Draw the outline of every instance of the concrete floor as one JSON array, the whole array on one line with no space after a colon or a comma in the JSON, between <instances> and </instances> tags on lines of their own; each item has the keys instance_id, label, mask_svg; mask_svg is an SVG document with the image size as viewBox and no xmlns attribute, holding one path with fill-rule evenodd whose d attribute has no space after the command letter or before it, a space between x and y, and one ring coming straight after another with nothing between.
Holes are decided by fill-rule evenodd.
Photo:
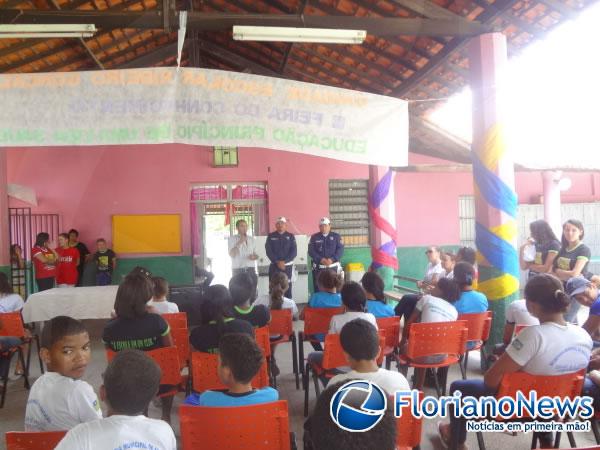
<instances>
[{"instance_id":1,"label":"concrete floor","mask_svg":"<svg viewBox=\"0 0 600 450\"><path fill-rule=\"evenodd\" d=\"M290 414L290 430L296 432L298 447L302 449L303 404L304 400L303 391L296 389L292 371L291 346L288 344L280 346L277 350L277 361L282 373L278 378L278 387L281 398L288 401ZM0 427L3 437L0 443L0 449L5 449L4 432L22 430L25 406L27 399L28 391L24 389L22 380L9 382L7 397L5 407L0 410ZM84 378L94 387L97 393L101 382L101 374L106 365L104 350L100 341L100 337L105 321L84 321L91 333L93 344L92 361ZM530 448L531 434L522 434L515 437L501 433L486 433L484 437L487 449L491 450L520 449ZM421 449L426 450L443 448L437 436L437 420L425 420L421 444ZM469 361L469 378L481 377L477 352L472 352ZM177 437L179 437L179 425L177 410L183 399L183 393L175 397L172 419L173 428ZM595 445L593 437L591 433L575 433L576 443L580 447ZM40 374L37 360L32 358L32 366L31 381L33 382ZM478 449L475 434L470 434L467 443L471 449ZM449 381L457 379L461 376L458 368L454 367L449 372ZM149 413L151 417L160 418L160 410L151 405ZM566 436L563 436L561 448L570 448ZM424 393L435 396L435 390L426 388ZM314 388L310 397L310 408L314 403ZM312 349L306 344L305 349L305 356ZM294 325L301 330L301 322Z\"/></svg>"}]
</instances>

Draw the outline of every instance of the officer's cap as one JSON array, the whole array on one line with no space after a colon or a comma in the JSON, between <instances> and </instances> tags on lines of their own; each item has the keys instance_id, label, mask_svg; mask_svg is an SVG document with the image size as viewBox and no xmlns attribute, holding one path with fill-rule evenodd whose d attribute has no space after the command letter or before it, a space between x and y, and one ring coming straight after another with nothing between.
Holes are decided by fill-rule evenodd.
<instances>
[{"instance_id":1,"label":"officer's cap","mask_svg":"<svg viewBox=\"0 0 600 450\"><path fill-rule=\"evenodd\" d=\"M329 218L327 217L322 217L320 220L319 225L329 225L331 223Z\"/></svg>"}]
</instances>

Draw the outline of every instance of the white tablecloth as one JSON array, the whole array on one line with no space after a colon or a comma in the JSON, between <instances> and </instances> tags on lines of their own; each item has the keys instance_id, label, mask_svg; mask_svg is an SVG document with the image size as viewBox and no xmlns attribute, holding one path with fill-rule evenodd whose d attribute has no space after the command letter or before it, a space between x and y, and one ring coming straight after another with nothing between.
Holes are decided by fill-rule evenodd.
<instances>
[{"instance_id":1,"label":"white tablecloth","mask_svg":"<svg viewBox=\"0 0 600 450\"><path fill-rule=\"evenodd\" d=\"M96 286L92 287L56 288L32 294L28 298L22 310L23 319L25 323L49 320L54 317L64 315L79 319L108 319L113 310L118 286Z\"/></svg>"}]
</instances>

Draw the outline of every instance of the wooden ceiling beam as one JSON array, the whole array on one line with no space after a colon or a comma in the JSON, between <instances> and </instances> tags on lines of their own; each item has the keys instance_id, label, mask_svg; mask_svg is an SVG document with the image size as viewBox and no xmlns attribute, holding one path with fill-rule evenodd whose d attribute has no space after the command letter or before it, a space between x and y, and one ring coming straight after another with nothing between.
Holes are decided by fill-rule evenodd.
<instances>
[{"instance_id":1,"label":"wooden ceiling beam","mask_svg":"<svg viewBox=\"0 0 600 450\"><path fill-rule=\"evenodd\" d=\"M206 40L203 40L200 44L200 49L201 49L208 53L216 56L220 56L224 59L230 61L234 64L242 68L249 68L253 73L266 76L282 78L282 75L277 71L260 64L255 61L242 56L232 51L214 43Z\"/></svg>"},{"instance_id":2,"label":"wooden ceiling beam","mask_svg":"<svg viewBox=\"0 0 600 450\"><path fill-rule=\"evenodd\" d=\"M456 20L411 18L380 17L330 16L316 16L288 14L238 14L222 13L218 14L189 11L188 16L187 30L220 31L229 30L235 25L331 28L336 29L364 29L370 34L378 36L397 36L401 35L420 36L472 36L488 31L477 22L470 22L468 27ZM164 29L164 16L161 11L147 11L141 12L123 11L67 10L59 11L0 9L0 23L26 24L31 23L56 23L60 24L77 23L93 23L98 28L133 28ZM177 13L173 12L169 20L174 30L178 29Z\"/></svg>"},{"instance_id":3,"label":"wooden ceiling beam","mask_svg":"<svg viewBox=\"0 0 600 450\"><path fill-rule=\"evenodd\" d=\"M128 46L125 48L107 56L104 60L104 64L109 67L113 65L116 60L122 57L124 57L130 53L135 53L138 49L150 46L151 44L156 43L162 44L165 43L160 41L172 42L168 35L163 35L161 36L153 36L147 39L141 41L134 45ZM136 53L135 57L144 55L137 55Z\"/></svg>"},{"instance_id":4,"label":"wooden ceiling beam","mask_svg":"<svg viewBox=\"0 0 600 450\"><path fill-rule=\"evenodd\" d=\"M294 44L293 42L290 42L287 47L286 51L280 65L279 71L280 73L284 73L285 67L290 54L292 52ZM308 2L308 0L301 0L298 10L296 13L302 15Z\"/></svg>"},{"instance_id":5,"label":"wooden ceiling beam","mask_svg":"<svg viewBox=\"0 0 600 450\"><path fill-rule=\"evenodd\" d=\"M119 69L121 69L151 67L163 61L169 57L177 55L177 41L171 42L156 49L141 56L128 61L118 66Z\"/></svg>"}]
</instances>

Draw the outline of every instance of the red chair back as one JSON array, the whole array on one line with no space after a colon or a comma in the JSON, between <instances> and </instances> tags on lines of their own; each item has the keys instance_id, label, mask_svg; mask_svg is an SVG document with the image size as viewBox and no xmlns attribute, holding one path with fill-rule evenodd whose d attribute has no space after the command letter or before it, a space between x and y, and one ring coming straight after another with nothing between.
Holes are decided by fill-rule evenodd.
<instances>
[{"instance_id":1,"label":"red chair back","mask_svg":"<svg viewBox=\"0 0 600 450\"><path fill-rule=\"evenodd\" d=\"M515 325L514 332L514 336L517 336L522 330L531 325Z\"/></svg>"},{"instance_id":2,"label":"red chair back","mask_svg":"<svg viewBox=\"0 0 600 450\"><path fill-rule=\"evenodd\" d=\"M293 324L292 309L282 309L280 310L271 310L271 320L268 326L269 330L272 335L279 335L287 337L291 336L293 333Z\"/></svg>"},{"instance_id":3,"label":"red chair back","mask_svg":"<svg viewBox=\"0 0 600 450\"><path fill-rule=\"evenodd\" d=\"M25 332L21 315L20 311L15 311L17 312L3 313L0 314L0 336L21 337L25 336Z\"/></svg>"},{"instance_id":4,"label":"red chair back","mask_svg":"<svg viewBox=\"0 0 600 450\"><path fill-rule=\"evenodd\" d=\"M50 450L55 448L65 435L67 431L50 431L48 432L7 432L5 436L7 450L38 450L42 449L46 450Z\"/></svg>"},{"instance_id":5,"label":"red chair back","mask_svg":"<svg viewBox=\"0 0 600 450\"><path fill-rule=\"evenodd\" d=\"M423 419L414 417L411 412L412 404L407 406L403 409L402 414L397 420L397 435L396 444L397 448L401 449L405 448L412 449L420 445L422 430L422 425ZM423 398L423 392L419 392L419 404ZM390 401L394 403L394 398L390 396ZM409 403L413 403L410 400Z\"/></svg>"},{"instance_id":6,"label":"red chair back","mask_svg":"<svg viewBox=\"0 0 600 450\"><path fill-rule=\"evenodd\" d=\"M304 335L325 334L328 332L331 319L334 315L344 313L344 307L336 308L314 308L306 307L304 310Z\"/></svg>"},{"instance_id":7,"label":"red chair back","mask_svg":"<svg viewBox=\"0 0 600 450\"><path fill-rule=\"evenodd\" d=\"M190 352L189 334L187 328L171 328L171 336L173 341L173 345L177 348L179 359L179 363L181 368L189 366Z\"/></svg>"},{"instance_id":8,"label":"red chair back","mask_svg":"<svg viewBox=\"0 0 600 450\"><path fill-rule=\"evenodd\" d=\"M161 315L163 319L167 322L171 330L179 328L188 328L187 321L187 314L184 312L179 312L177 313L167 313Z\"/></svg>"},{"instance_id":9,"label":"red chair back","mask_svg":"<svg viewBox=\"0 0 600 450\"><path fill-rule=\"evenodd\" d=\"M169 347L164 347L144 352L149 356L158 364L161 370L161 374L160 385L179 385L182 380L178 349L174 346ZM107 359L110 363L117 353L110 349L105 349Z\"/></svg>"},{"instance_id":10,"label":"red chair back","mask_svg":"<svg viewBox=\"0 0 600 450\"><path fill-rule=\"evenodd\" d=\"M263 326L265 327L255 328L255 338L256 342L261 349L265 357L268 358L271 356L270 335L270 326Z\"/></svg>"},{"instance_id":11,"label":"red chair back","mask_svg":"<svg viewBox=\"0 0 600 450\"><path fill-rule=\"evenodd\" d=\"M581 395L584 381L585 370L581 371L562 375L550 376L533 375L525 372L518 372L507 374L503 376L496 396L497 398L506 397L515 398L518 390L526 395L531 391L536 390L538 399L545 396L550 397L573 398Z\"/></svg>"},{"instance_id":12,"label":"red chair back","mask_svg":"<svg viewBox=\"0 0 600 450\"><path fill-rule=\"evenodd\" d=\"M341 344L339 334L328 334L325 336L323 358L321 366L323 370L330 370L339 367L347 366L348 362L345 356ZM380 335L379 342L381 350L377 358L377 363L381 364L383 360L383 347L385 343L385 338Z\"/></svg>"},{"instance_id":13,"label":"red chair back","mask_svg":"<svg viewBox=\"0 0 600 450\"><path fill-rule=\"evenodd\" d=\"M400 316L393 316L395 317L377 318L376 320L378 327L380 335L383 335L385 339L384 353L387 354L399 345L400 333Z\"/></svg>"},{"instance_id":14,"label":"red chair back","mask_svg":"<svg viewBox=\"0 0 600 450\"><path fill-rule=\"evenodd\" d=\"M489 310L481 313L477 313L463 314L459 315L457 320L466 322L468 331L467 337L467 341L478 341L485 342L489 337L492 319Z\"/></svg>"},{"instance_id":15,"label":"red chair back","mask_svg":"<svg viewBox=\"0 0 600 450\"><path fill-rule=\"evenodd\" d=\"M207 407L182 405L179 410L182 446L183 450L189 450L202 448L215 449L253 449L276 450L290 450L290 444L288 407L286 400L269 403L248 406L230 407Z\"/></svg>"},{"instance_id":16,"label":"red chair back","mask_svg":"<svg viewBox=\"0 0 600 450\"><path fill-rule=\"evenodd\" d=\"M449 358L456 359L465 352L468 331L466 327L466 322L462 321L455 321L451 322L413 323L410 328L408 340L408 346L406 355L409 359L413 360L421 357L442 354L446 354Z\"/></svg>"},{"instance_id":17,"label":"red chair back","mask_svg":"<svg viewBox=\"0 0 600 450\"><path fill-rule=\"evenodd\" d=\"M218 365L218 355L195 351L191 353L191 364L192 382L193 390L197 392L203 392L207 390L217 390L228 389L221 382L219 378L217 369ZM261 388L269 386L269 382L266 361L264 361L257 375L252 379L252 386L255 388Z\"/></svg>"}]
</instances>

